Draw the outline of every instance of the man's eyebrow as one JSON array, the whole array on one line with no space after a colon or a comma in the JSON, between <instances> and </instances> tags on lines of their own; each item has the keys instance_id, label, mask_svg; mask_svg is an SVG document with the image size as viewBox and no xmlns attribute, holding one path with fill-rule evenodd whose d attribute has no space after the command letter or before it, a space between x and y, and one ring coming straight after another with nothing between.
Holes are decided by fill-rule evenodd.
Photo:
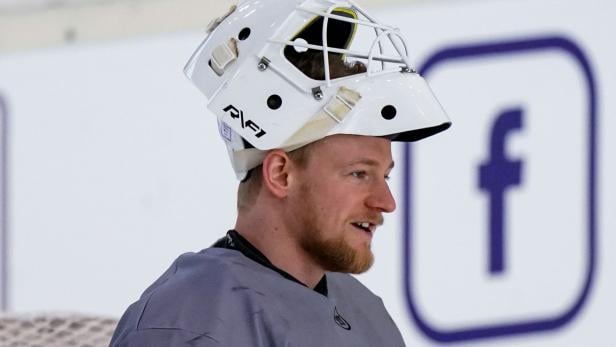
<instances>
[{"instance_id":1,"label":"man's eyebrow","mask_svg":"<svg viewBox=\"0 0 616 347\"><path fill-rule=\"evenodd\" d=\"M367 158L363 158L349 163L348 166L354 166L352 165L362 164L370 166L378 166L380 165L378 161L376 160L371 159ZM393 169L395 165L394 161L391 161L390 165L389 165L388 169Z\"/></svg>"}]
</instances>

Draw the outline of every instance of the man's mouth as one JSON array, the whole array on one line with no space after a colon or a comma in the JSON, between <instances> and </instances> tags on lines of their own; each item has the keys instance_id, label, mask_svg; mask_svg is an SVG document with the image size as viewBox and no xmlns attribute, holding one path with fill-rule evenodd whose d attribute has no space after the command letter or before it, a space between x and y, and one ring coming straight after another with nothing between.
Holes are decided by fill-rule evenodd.
<instances>
[{"instance_id":1,"label":"man's mouth","mask_svg":"<svg viewBox=\"0 0 616 347\"><path fill-rule=\"evenodd\" d=\"M352 225L358 229L359 229L370 234L373 234L377 226L376 224L368 222L353 222Z\"/></svg>"}]
</instances>

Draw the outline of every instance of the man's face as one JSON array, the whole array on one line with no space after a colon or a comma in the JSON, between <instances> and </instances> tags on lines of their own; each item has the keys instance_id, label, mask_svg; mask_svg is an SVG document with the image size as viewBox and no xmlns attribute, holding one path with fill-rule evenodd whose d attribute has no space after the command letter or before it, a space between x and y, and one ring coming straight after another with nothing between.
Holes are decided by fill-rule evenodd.
<instances>
[{"instance_id":1,"label":"man's face","mask_svg":"<svg viewBox=\"0 0 616 347\"><path fill-rule=\"evenodd\" d=\"M295 230L300 245L314 261L326 271L360 273L369 269L373 262L373 255L370 249L372 237L376 229L383 221L382 212L392 212L396 207L386 180L393 166L390 141L382 138L351 135L335 135L313 143L307 155L306 166L299 169L297 177L298 188L293 196L289 197L289 205L296 217Z\"/></svg>"}]
</instances>

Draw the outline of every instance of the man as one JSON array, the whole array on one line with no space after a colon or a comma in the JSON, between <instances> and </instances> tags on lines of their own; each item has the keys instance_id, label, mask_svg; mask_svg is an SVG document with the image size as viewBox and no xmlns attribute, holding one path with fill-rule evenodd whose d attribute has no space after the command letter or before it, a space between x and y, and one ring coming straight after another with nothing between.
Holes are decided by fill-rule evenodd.
<instances>
[{"instance_id":1,"label":"man","mask_svg":"<svg viewBox=\"0 0 616 347\"><path fill-rule=\"evenodd\" d=\"M238 218L234 229L208 249L180 256L123 316L112 339L111 346L403 346L404 342L381 300L347 273L363 273L374 263L370 243L385 214L394 211L396 205L386 181L394 165L390 141L415 141L449 128L450 122L422 78L410 68L404 42L397 31L374 20L352 1L345 5L322 0L253 0L244 2L211 25L209 35L188 63L186 73L208 99L208 107L218 118L221 134L226 143L234 170L241 182L238 191ZM374 36L368 52L351 49L358 26L368 26ZM384 55L383 40L398 56ZM349 56L362 60L349 63Z\"/></svg>"}]
</instances>

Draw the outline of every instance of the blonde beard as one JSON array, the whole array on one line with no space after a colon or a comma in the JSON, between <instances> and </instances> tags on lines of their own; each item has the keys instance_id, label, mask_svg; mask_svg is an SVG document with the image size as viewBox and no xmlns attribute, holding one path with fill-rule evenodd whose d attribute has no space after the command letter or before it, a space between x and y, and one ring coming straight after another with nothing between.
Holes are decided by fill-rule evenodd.
<instances>
[{"instance_id":1,"label":"blonde beard","mask_svg":"<svg viewBox=\"0 0 616 347\"><path fill-rule=\"evenodd\" d=\"M368 243L361 250L357 250L351 247L346 239L346 234L342 233L339 237L328 238L328 230L321 230L315 222L319 219L319 215L317 207L312 198L311 191L304 185L303 192L305 197L303 207L302 229L300 235L300 246L312 257L313 261L323 268L326 271L359 274L365 272L371 267L374 261L374 257Z\"/></svg>"},{"instance_id":2,"label":"blonde beard","mask_svg":"<svg viewBox=\"0 0 616 347\"><path fill-rule=\"evenodd\" d=\"M360 250L353 249L348 243L343 235L334 239L324 239L321 233L317 232L310 236L306 237L301 244L303 248L313 259L318 264L326 271L359 274L367 271L373 265L374 256L367 244L364 249Z\"/></svg>"}]
</instances>

